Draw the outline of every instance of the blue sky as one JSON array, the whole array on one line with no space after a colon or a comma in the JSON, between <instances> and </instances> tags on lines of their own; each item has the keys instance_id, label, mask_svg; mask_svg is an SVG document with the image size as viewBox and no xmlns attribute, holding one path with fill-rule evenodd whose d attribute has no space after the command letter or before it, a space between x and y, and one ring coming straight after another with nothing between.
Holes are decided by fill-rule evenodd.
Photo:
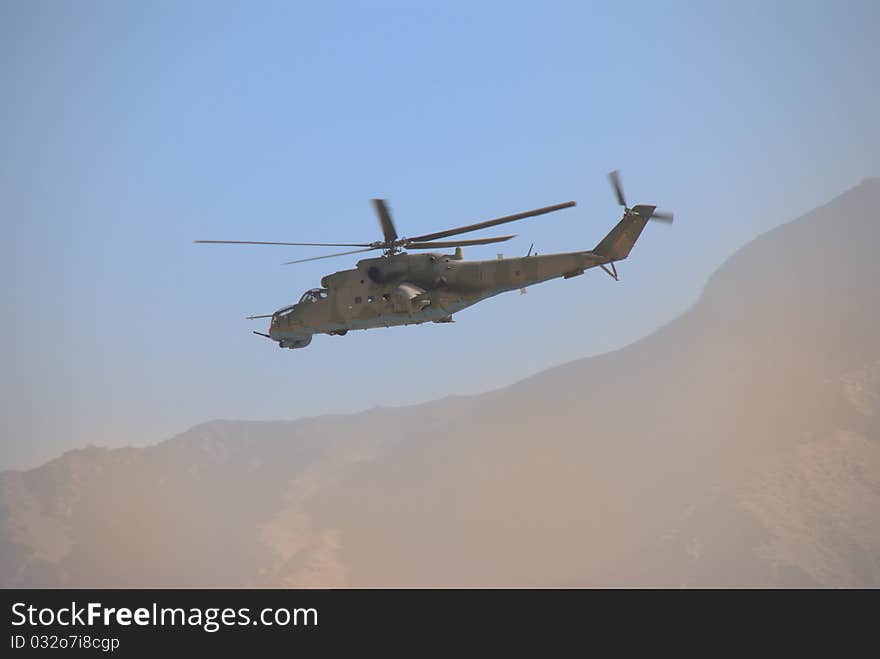
<instances>
[{"instance_id":1,"label":"blue sky","mask_svg":"<svg viewBox=\"0 0 880 659\"><path fill-rule=\"evenodd\" d=\"M269 3L177 2L1 2L0 7L0 216L2 223L3 440L0 467L29 466L75 446L153 443L211 418L277 419L403 404L498 387L557 363L623 346L670 320L694 301L710 273L732 252L758 234L879 173L880 46L876 36L880 7L876 2ZM368 199L387 196L402 236L574 199L578 208L512 225L520 237L504 245L465 250L470 259L524 253L533 241L540 253L592 248L620 216L604 174L619 167L630 202L656 203L677 213L674 227L650 226L615 283L600 272L497 298L459 315L457 323L317 337L307 350L282 351L249 332L264 326L244 319L294 301L324 274L354 265L346 258L282 267L281 261L317 254L307 248L197 246L193 238L361 242L380 237Z\"/></svg>"}]
</instances>

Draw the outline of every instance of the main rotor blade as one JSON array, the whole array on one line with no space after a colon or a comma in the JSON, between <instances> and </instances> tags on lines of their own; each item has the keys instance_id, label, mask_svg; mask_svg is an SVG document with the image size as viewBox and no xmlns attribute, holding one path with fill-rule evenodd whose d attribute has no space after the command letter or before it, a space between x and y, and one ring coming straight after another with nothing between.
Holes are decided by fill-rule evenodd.
<instances>
[{"instance_id":1,"label":"main rotor blade","mask_svg":"<svg viewBox=\"0 0 880 659\"><path fill-rule=\"evenodd\" d=\"M238 244L261 245L303 246L324 246L347 247L370 247L368 243L351 244L333 243L310 243L288 242L274 242L252 241L207 240L194 240L193 242L199 244Z\"/></svg>"},{"instance_id":2,"label":"main rotor blade","mask_svg":"<svg viewBox=\"0 0 880 659\"><path fill-rule=\"evenodd\" d=\"M607 175L615 191L619 205L620 205L626 208L627 206L620 179L619 170L614 170Z\"/></svg>"},{"instance_id":3,"label":"main rotor blade","mask_svg":"<svg viewBox=\"0 0 880 659\"><path fill-rule=\"evenodd\" d=\"M372 199L372 200L386 243L392 243L397 240L398 236L392 219L386 201L382 199Z\"/></svg>"},{"instance_id":4,"label":"main rotor blade","mask_svg":"<svg viewBox=\"0 0 880 659\"><path fill-rule=\"evenodd\" d=\"M652 215L651 219L670 224L673 223L674 215L672 212L655 211Z\"/></svg>"},{"instance_id":5,"label":"main rotor blade","mask_svg":"<svg viewBox=\"0 0 880 659\"><path fill-rule=\"evenodd\" d=\"M428 242L406 243L403 247L408 250L415 249L427 249L456 247L474 245L482 245L507 241L515 237L515 235L509 235L506 236L478 239L468 239L456 241L440 241Z\"/></svg>"},{"instance_id":6,"label":"main rotor blade","mask_svg":"<svg viewBox=\"0 0 880 659\"><path fill-rule=\"evenodd\" d=\"M465 226L439 232L414 237L409 240L415 242L423 242L474 231L481 229L552 212L575 206L576 202L570 201L564 203L515 214Z\"/></svg>"},{"instance_id":7,"label":"main rotor blade","mask_svg":"<svg viewBox=\"0 0 880 659\"><path fill-rule=\"evenodd\" d=\"M281 264L284 265L293 264L341 256L359 253L371 251L379 248L369 247L366 249L361 249L336 253L314 257L306 258L283 263Z\"/></svg>"}]
</instances>

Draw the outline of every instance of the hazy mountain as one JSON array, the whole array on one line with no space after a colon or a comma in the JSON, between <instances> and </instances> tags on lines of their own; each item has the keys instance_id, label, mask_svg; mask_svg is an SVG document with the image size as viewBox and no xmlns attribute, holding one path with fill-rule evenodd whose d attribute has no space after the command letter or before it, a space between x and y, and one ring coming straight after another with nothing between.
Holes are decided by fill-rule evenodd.
<instances>
[{"instance_id":1,"label":"hazy mountain","mask_svg":"<svg viewBox=\"0 0 880 659\"><path fill-rule=\"evenodd\" d=\"M695 307L660 331L621 350L557 367L501 390L410 407L287 422L211 421L152 448L74 450L37 469L0 474L0 581L5 585L774 585L880 586L880 221L880 179L871 179L800 219L774 229L743 248L716 272Z\"/></svg>"}]
</instances>

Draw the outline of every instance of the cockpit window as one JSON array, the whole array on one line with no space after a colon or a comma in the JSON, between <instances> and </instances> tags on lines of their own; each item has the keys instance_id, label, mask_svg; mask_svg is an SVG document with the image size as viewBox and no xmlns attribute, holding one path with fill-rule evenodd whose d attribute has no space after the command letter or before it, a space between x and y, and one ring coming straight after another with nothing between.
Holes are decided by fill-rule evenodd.
<instances>
[{"instance_id":1,"label":"cockpit window","mask_svg":"<svg viewBox=\"0 0 880 659\"><path fill-rule=\"evenodd\" d=\"M304 293L299 302L302 303L310 303L319 301L327 298L328 294L327 290L322 288L309 289Z\"/></svg>"}]
</instances>

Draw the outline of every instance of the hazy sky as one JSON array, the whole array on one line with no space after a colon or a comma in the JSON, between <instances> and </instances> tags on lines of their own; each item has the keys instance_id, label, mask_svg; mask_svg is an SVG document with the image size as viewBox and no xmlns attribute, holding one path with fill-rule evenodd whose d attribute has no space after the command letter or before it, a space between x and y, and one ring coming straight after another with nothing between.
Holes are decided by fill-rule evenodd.
<instances>
[{"instance_id":1,"label":"hazy sky","mask_svg":"<svg viewBox=\"0 0 880 659\"><path fill-rule=\"evenodd\" d=\"M153 443L211 418L277 419L403 404L501 386L557 363L622 346L668 321L694 301L708 276L728 255L759 233L826 201L879 170L880 52L878 2L404 3L41 2L0 0L0 217L2 221L2 467L27 466L86 443L114 445ZM352 258L281 267L282 261L318 254L308 248L199 246L193 238L360 242L380 238L368 198L387 196L402 236L574 199L578 208L512 225L519 237L504 245L464 250L471 259L525 253L532 241L540 253L592 248L620 216L604 174L619 167L630 202L654 203L676 212L675 226L650 225L615 283L600 271L502 296L457 315L457 324L355 332L343 338L318 336L306 350L282 350L249 332L266 324L243 319L295 301L325 273L354 266Z\"/></svg>"}]
</instances>

